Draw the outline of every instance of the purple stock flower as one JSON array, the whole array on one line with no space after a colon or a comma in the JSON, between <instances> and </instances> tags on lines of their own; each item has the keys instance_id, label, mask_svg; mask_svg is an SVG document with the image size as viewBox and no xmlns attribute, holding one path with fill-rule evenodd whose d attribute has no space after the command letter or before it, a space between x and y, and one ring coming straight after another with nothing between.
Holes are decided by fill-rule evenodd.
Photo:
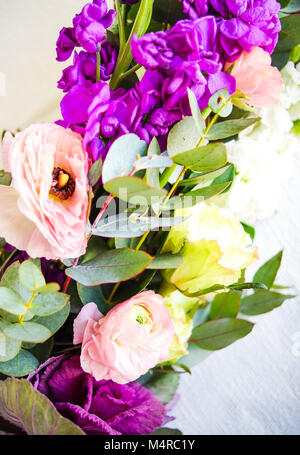
<instances>
[{"instance_id":1,"label":"purple stock flower","mask_svg":"<svg viewBox=\"0 0 300 455\"><path fill-rule=\"evenodd\" d=\"M84 6L80 14L76 15L73 21L75 32L75 36L78 42L87 52L92 53L97 52L99 43L104 40L107 28L112 24L115 16L115 10L108 10L106 0L97 0L92 4L88 4Z\"/></svg>"},{"instance_id":2,"label":"purple stock flower","mask_svg":"<svg viewBox=\"0 0 300 455\"><path fill-rule=\"evenodd\" d=\"M78 44L78 43L75 36L75 30L72 28L63 28L60 32L59 37L56 44L57 58L57 60L61 62L66 60L71 56L74 49Z\"/></svg>"},{"instance_id":3,"label":"purple stock flower","mask_svg":"<svg viewBox=\"0 0 300 455\"><path fill-rule=\"evenodd\" d=\"M80 356L64 354L58 357L53 357L46 362L34 373L27 378L38 391L46 395L54 404L59 412L79 426L88 435L124 435L150 434L163 425L166 419L166 408L152 394L149 390L136 383L121 385L107 380L96 381L93 376L84 372L80 365Z\"/></svg>"},{"instance_id":4,"label":"purple stock flower","mask_svg":"<svg viewBox=\"0 0 300 455\"><path fill-rule=\"evenodd\" d=\"M275 0L208 0L210 8L209 13L217 16L218 20L219 45L224 54L224 60L232 62L237 59L243 50L250 52L252 48L258 46L271 54L277 44L278 34L281 28L280 22L278 15L280 4ZM195 10L199 16L205 15L206 13L197 8L198 0L184 0L185 10L193 20L195 18ZM191 9L186 5L191 3Z\"/></svg>"},{"instance_id":5,"label":"purple stock flower","mask_svg":"<svg viewBox=\"0 0 300 455\"><path fill-rule=\"evenodd\" d=\"M174 54L172 49L167 43L166 39L167 35L165 32L159 31L160 32L146 34L142 38L138 39L136 34L133 35L131 43L132 49L133 58L140 63L142 63L146 68L150 68L152 69L156 68L169 66L174 58Z\"/></svg>"},{"instance_id":6,"label":"purple stock flower","mask_svg":"<svg viewBox=\"0 0 300 455\"><path fill-rule=\"evenodd\" d=\"M83 84L88 80L96 83L97 61L96 54L92 54L82 51L78 55L75 51L73 65L70 66L63 71L63 75L58 84L58 88L62 89L64 92L68 92L75 84ZM101 57L100 74L101 80L106 81L109 79L114 70L116 64L118 52L106 39L102 44L100 53Z\"/></svg>"},{"instance_id":7,"label":"purple stock flower","mask_svg":"<svg viewBox=\"0 0 300 455\"><path fill-rule=\"evenodd\" d=\"M201 16L205 16L207 14L208 10L208 0L182 0L183 10L184 13L188 15L191 19L195 19Z\"/></svg>"}]
</instances>

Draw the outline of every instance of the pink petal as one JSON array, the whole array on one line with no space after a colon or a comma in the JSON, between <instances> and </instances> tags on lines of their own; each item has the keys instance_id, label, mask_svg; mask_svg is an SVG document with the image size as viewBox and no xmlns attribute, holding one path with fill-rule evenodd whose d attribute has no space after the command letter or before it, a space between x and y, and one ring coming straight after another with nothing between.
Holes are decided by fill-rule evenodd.
<instances>
[{"instance_id":1,"label":"pink petal","mask_svg":"<svg viewBox=\"0 0 300 455\"><path fill-rule=\"evenodd\" d=\"M97 321L103 317L102 313L100 313L95 303L92 302L85 305L84 306L74 321L73 327L74 329L73 343L74 345L78 344L82 342L84 337L84 334L88 321L91 320Z\"/></svg>"}]
</instances>

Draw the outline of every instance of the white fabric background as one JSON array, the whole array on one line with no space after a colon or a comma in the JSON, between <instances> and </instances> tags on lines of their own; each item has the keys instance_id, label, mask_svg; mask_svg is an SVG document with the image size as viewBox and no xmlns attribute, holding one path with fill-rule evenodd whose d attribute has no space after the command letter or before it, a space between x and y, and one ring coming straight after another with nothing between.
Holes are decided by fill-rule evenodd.
<instances>
[{"instance_id":1,"label":"white fabric background","mask_svg":"<svg viewBox=\"0 0 300 455\"><path fill-rule=\"evenodd\" d=\"M180 388L181 397L173 412L177 419L170 426L178 427L186 434L300 434L300 296L271 313L255 318L257 325L249 336L224 350L213 354L202 363L193 369L193 376L183 375ZM59 101L60 93L55 86L65 65L55 62L55 43L60 29L71 24L74 13L79 12L86 0L0 0L0 85L4 74L6 82L5 96L0 96L0 130L22 128L33 122L56 120L59 116ZM259 248L261 263L284 247L284 257L279 282L293 287L293 291L299 294L300 270L300 247L298 231L300 227L300 186L299 182L300 164L300 149L294 174L283 190L280 205L276 214L267 220L258 224L256 242ZM4 88L2 83L0 95Z\"/></svg>"}]
</instances>

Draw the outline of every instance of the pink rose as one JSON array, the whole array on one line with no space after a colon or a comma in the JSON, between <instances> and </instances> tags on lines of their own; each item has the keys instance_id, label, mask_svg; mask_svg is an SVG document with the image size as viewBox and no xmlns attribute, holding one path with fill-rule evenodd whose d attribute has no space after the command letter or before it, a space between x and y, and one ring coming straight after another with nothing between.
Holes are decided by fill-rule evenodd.
<instances>
[{"instance_id":1,"label":"pink rose","mask_svg":"<svg viewBox=\"0 0 300 455\"><path fill-rule=\"evenodd\" d=\"M277 68L271 66L271 58L268 52L265 51L258 47L254 47L249 54L245 50L235 62L231 74L236 79L237 89L249 98L246 103L257 107L261 107L275 105L278 101L283 85L280 72ZM231 64L227 62L225 69L229 68Z\"/></svg>"},{"instance_id":2,"label":"pink rose","mask_svg":"<svg viewBox=\"0 0 300 455\"><path fill-rule=\"evenodd\" d=\"M116 306L104 317L97 309L95 303L90 303L84 306L74 322L74 344L82 342L81 365L84 371L93 375L97 381L104 379L124 384L135 380L162 361L167 360L174 333L174 327L169 310L165 307L163 298L152 291L146 291Z\"/></svg>"},{"instance_id":3,"label":"pink rose","mask_svg":"<svg viewBox=\"0 0 300 455\"><path fill-rule=\"evenodd\" d=\"M55 124L36 124L17 134L14 139L10 133L6 134L3 143L3 164L6 171L11 172L13 180L11 186L0 185L1 210L0 215L0 236L20 250L24 250L32 257L44 257L51 259L75 258L85 253L87 243L86 234L86 228L88 201L88 182L87 178L88 164L87 157L82 147L82 139L80 135Z\"/></svg>"}]
</instances>

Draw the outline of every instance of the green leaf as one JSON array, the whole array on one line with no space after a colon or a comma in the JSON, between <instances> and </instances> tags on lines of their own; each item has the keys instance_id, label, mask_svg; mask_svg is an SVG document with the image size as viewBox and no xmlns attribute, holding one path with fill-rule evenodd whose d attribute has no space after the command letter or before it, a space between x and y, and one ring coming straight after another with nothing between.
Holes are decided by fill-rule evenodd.
<instances>
[{"instance_id":1,"label":"green leaf","mask_svg":"<svg viewBox=\"0 0 300 455\"><path fill-rule=\"evenodd\" d=\"M41 343L45 341L51 337L51 332L44 326L35 322L27 322L20 324L12 324L5 328L4 331L5 335L16 340L23 341L31 343Z\"/></svg>"},{"instance_id":2,"label":"green leaf","mask_svg":"<svg viewBox=\"0 0 300 455\"><path fill-rule=\"evenodd\" d=\"M282 28L279 34L279 40L275 51L279 52L290 51L293 47L298 45L300 41L300 17L297 13L286 17L281 18L281 26Z\"/></svg>"},{"instance_id":3,"label":"green leaf","mask_svg":"<svg viewBox=\"0 0 300 455\"><path fill-rule=\"evenodd\" d=\"M178 217L168 218L163 218L142 216L138 213L133 213L130 215L124 213L112 216L102 220L97 225L92 231L93 235L102 237L113 238L136 238L141 236L151 230L156 230L160 228L166 228L177 225L183 222L185 218Z\"/></svg>"},{"instance_id":4,"label":"green leaf","mask_svg":"<svg viewBox=\"0 0 300 455\"><path fill-rule=\"evenodd\" d=\"M262 289L262 290L266 289L266 287L263 283L253 282L244 282L240 283L237 283L229 286L229 289L237 290L254 289Z\"/></svg>"},{"instance_id":5,"label":"green leaf","mask_svg":"<svg viewBox=\"0 0 300 455\"><path fill-rule=\"evenodd\" d=\"M30 291L35 291L39 288L44 287L46 284L45 280L43 275L37 266L33 264L30 260L29 260L22 263L19 269L19 278L21 283L24 287Z\"/></svg>"},{"instance_id":6,"label":"green leaf","mask_svg":"<svg viewBox=\"0 0 300 455\"><path fill-rule=\"evenodd\" d=\"M233 164L230 164L223 174L217 177L213 180L212 185L213 185L230 182L231 183L233 182L235 175L235 168ZM225 191L228 191L231 185L228 187L227 187Z\"/></svg>"},{"instance_id":7,"label":"green leaf","mask_svg":"<svg viewBox=\"0 0 300 455\"><path fill-rule=\"evenodd\" d=\"M180 430L176 429L169 428L163 427L165 428L160 428L156 430L156 431L151 434L153 435L168 436L175 435L182 435L182 433Z\"/></svg>"},{"instance_id":8,"label":"green leaf","mask_svg":"<svg viewBox=\"0 0 300 455\"><path fill-rule=\"evenodd\" d=\"M281 251L278 253L264 264L255 274L253 280L253 281L258 282L265 284L268 289L270 289L274 283L275 280L279 269L281 264L283 251Z\"/></svg>"},{"instance_id":9,"label":"green leaf","mask_svg":"<svg viewBox=\"0 0 300 455\"><path fill-rule=\"evenodd\" d=\"M201 348L212 351L222 349L226 347L239 339L244 337L250 333L254 325L250 322L245 320L239 319L224 318L224 319L215 320L207 322L198 326L193 330L190 341L196 344Z\"/></svg>"},{"instance_id":10,"label":"green leaf","mask_svg":"<svg viewBox=\"0 0 300 455\"><path fill-rule=\"evenodd\" d=\"M3 332L4 329L9 326L9 323L5 321L0 319L0 362L5 362L9 361L15 357L18 353L20 350L21 346L21 342L7 337Z\"/></svg>"},{"instance_id":11,"label":"green leaf","mask_svg":"<svg viewBox=\"0 0 300 455\"><path fill-rule=\"evenodd\" d=\"M115 141L110 148L103 165L102 174L102 179L104 184L116 178L129 175L133 169L138 156L142 156L145 155L147 148L147 144L134 134L128 134L122 136Z\"/></svg>"},{"instance_id":12,"label":"green leaf","mask_svg":"<svg viewBox=\"0 0 300 455\"><path fill-rule=\"evenodd\" d=\"M39 317L35 319L35 323L37 323L47 328L48 328L52 335L54 335L61 327L66 321L69 315L70 311L70 303L68 302L60 311L52 315L43 317Z\"/></svg>"},{"instance_id":13,"label":"green leaf","mask_svg":"<svg viewBox=\"0 0 300 455\"><path fill-rule=\"evenodd\" d=\"M5 170L0 170L0 185L9 186L10 186L12 179L11 173L7 172L3 171Z\"/></svg>"},{"instance_id":14,"label":"green leaf","mask_svg":"<svg viewBox=\"0 0 300 455\"><path fill-rule=\"evenodd\" d=\"M54 343L53 338L49 338L46 342L42 343L36 345L30 349L31 353L38 359L40 363L43 363L51 357L51 355L53 348Z\"/></svg>"},{"instance_id":15,"label":"green leaf","mask_svg":"<svg viewBox=\"0 0 300 455\"><path fill-rule=\"evenodd\" d=\"M100 312L104 315L108 314L107 313L111 308L111 306L106 304L102 291L100 286L91 287L87 287L77 283L77 287L79 296L83 305L85 305L91 302L94 302L97 306Z\"/></svg>"},{"instance_id":16,"label":"green leaf","mask_svg":"<svg viewBox=\"0 0 300 455\"><path fill-rule=\"evenodd\" d=\"M185 365L190 368L191 368L197 365L203 361L210 355L211 355L212 351L206 350L199 348L196 344L192 343L189 343L188 348L188 354L180 358L179 361L180 363Z\"/></svg>"},{"instance_id":17,"label":"green leaf","mask_svg":"<svg viewBox=\"0 0 300 455\"><path fill-rule=\"evenodd\" d=\"M148 184L149 185L153 187L160 187L159 170L160 169L154 168L148 168L146 172L146 180ZM148 157L159 156L161 152L160 147L158 141L154 136L148 148Z\"/></svg>"},{"instance_id":18,"label":"green leaf","mask_svg":"<svg viewBox=\"0 0 300 455\"><path fill-rule=\"evenodd\" d=\"M4 286L5 287L12 289L18 294L22 296L24 301L26 301L30 299L32 295L32 293L27 290L27 289L23 287L19 280L19 271L21 264L17 261L8 267L3 276L0 283L0 287Z\"/></svg>"},{"instance_id":19,"label":"green leaf","mask_svg":"<svg viewBox=\"0 0 300 455\"><path fill-rule=\"evenodd\" d=\"M266 313L280 306L285 300L294 298L296 296L290 295L286 295L265 290L263 291L258 291L251 295L244 297L241 302L241 312L246 315L252 316Z\"/></svg>"},{"instance_id":20,"label":"green leaf","mask_svg":"<svg viewBox=\"0 0 300 455\"><path fill-rule=\"evenodd\" d=\"M105 190L110 193L122 200L129 203L134 205L145 206L154 204L160 201L164 197L166 196L166 191L160 188L156 188L149 186L146 182L141 179L137 177L122 177L111 180L104 185Z\"/></svg>"},{"instance_id":21,"label":"green leaf","mask_svg":"<svg viewBox=\"0 0 300 455\"><path fill-rule=\"evenodd\" d=\"M238 315L240 306L240 302L241 298L240 293L232 291L217 294L211 304L210 312L210 316L209 316L211 320L226 318L234 318Z\"/></svg>"},{"instance_id":22,"label":"green leaf","mask_svg":"<svg viewBox=\"0 0 300 455\"><path fill-rule=\"evenodd\" d=\"M186 193L182 196L176 196L172 198L164 205L164 209L170 209L174 210L178 208L183 208L181 207L187 208L198 204L199 203L209 199L223 192L230 186L231 182L226 182L216 185L212 185L195 190Z\"/></svg>"},{"instance_id":23,"label":"green leaf","mask_svg":"<svg viewBox=\"0 0 300 455\"><path fill-rule=\"evenodd\" d=\"M194 171L199 172L210 172L220 168L224 166L227 162L227 153L225 145L222 143L212 143L214 144L209 144L174 156L174 161L178 164L182 165Z\"/></svg>"},{"instance_id":24,"label":"green leaf","mask_svg":"<svg viewBox=\"0 0 300 455\"><path fill-rule=\"evenodd\" d=\"M283 9L284 13L294 13L299 11L300 9L300 2L299 0L295 0L289 1L287 0L288 2L288 6L287 6ZM286 1L286 0L282 0L283 2Z\"/></svg>"},{"instance_id":25,"label":"green leaf","mask_svg":"<svg viewBox=\"0 0 300 455\"><path fill-rule=\"evenodd\" d=\"M209 106L215 114L216 112L221 117L225 117L229 116L232 111L233 107L232 103L230 102L229 101L230 97L229 93L227 89L222 89L218 91L209 99ZM221 107L224 106L223 108Z\"/></svg>"},{"instance_id":26,"label":"green leaf","mask_svg":"<svg viewBox=\"0 0 300 455\"><path fill-rule=\"evenodd\" d=\"M151 155L153 156L148 156L139 158L136 162L134 167L136 171L144 170L148 169L152 169L169 168L173 166L173 161L169 156L163 155L155 156L157 155Z\"/></svg>"},{"instance_id":27,"label":"green leaf","mask_svg":"<svg viewBox=\"0 0 300 455\"><path fill-rule=\"evenodd\" d=\"M209 132L207 136L208 139L213 141L230 137L238 134L245 129L261 119L258 117L250 117L252 118L247 118L228 120L213 125Z\"/></svg>"},{"instance_id":28,"label":"green leaf","mask_svg":"<svg viewBox=\"0 0 300 455\"><path fill-rule=\"evenodd\" d=\"M94 162L90 168L88 173L88 177L89 185L93 187L94 186L97 184L101 176L102 170L102 160L100 157L98 160Z\"/></svg>"},{"instance_id":29,"label":"green leaf","mask_svg":"<svg viewBox=\"0 0 300 455\"><path fill-rule=\"evenodd\" d=\"M233 165L229 164L219 169L210 172L202 173L198 175L192 174L194 176L187 179L184 179L179 182L178 186L192 187L196 185L202 185L209 182L213 182L216 183L218 177L223 176L223 173L227 175L227 171L229 171ZM228 181L227 178L226 181Z\"/></svg>"},{"instance_id":30,"label":"green leaf","mask_svg":"<svg viewBox=\"0 0 300 455\"><path fill-rule=\"evenodd\" d=\"M255 229L254 227L242 222L241 221L242 227L243 225L244 230L250 237L252 241L253 242L255 238ZM258 281L260 281L259 279Z\"/></svg>"},{"instance_id":31,"label":"green leaf","mask_svg":"<svg viewBox=\"0 0 300 455\"><path fill-rule=\"evenodd\" d=\"M150 265L149 264L148 269L152 270L163 269L171 269L179 267L183 262L183 256L179 254L164 254L154 258Z\"/></svg>"},{"instance_id":32,"label":"green leaf","mask_svg":"<svg viewBox=\"0 0 300 455\"><path fill-rule=\"evenodd\" d=\"M65 294L61 293L54 293L52 294L41 294L36 297L33 302L31 309L32 313L38 316L47 316L56 313L62 309L66 305L69 300L69 296Z\"/></svg>"},{"instance_id":33,"label":"green leaf","mask_svg":"<svg viewBox=\"0 0 300 455\"><path fill-rule=\"evenodd\" d=\"M57 283L47 283L46 285L42 287L37 289L37 292L40 294L50 294L55 293L60 291L60 285Z\"/></svg>"},{"instance_id":34,"label":"green leaf","mask_svg":"<svg viewBox=\"0 0 300 455\"><path fill-rule=\"evenodd\" d=\"M201 137L206 126L205 121L201 113L197 99L193 91L189 88L186 90L188 91L188 95L191 112L196 126Z\"/></svg>"},{"instance_id":35,"label":"green leaf","mask_svg":"<svg viewBox=\"0 0 300 455\"><path fill-rule=\"evenodd\" d=\"M143 251L138 251L127 248L122 249L110 250L101 254L93 260L86 263L82 266L75 266L66 270L66 275L85 286L95 286L106 283L116 283L120 281L126 281L141 273L144 269L148 267L152 260L152 257Z\"/></svg>"},{"instance_id":36,"label":"green leaf","mask_svg":"<svg viewBox=\"0 0 300 455\"><path fill-rule=\"evenodd\" d=\"M279 0L280 4L281 4L281 8L285 8L290 4L291 0ZM300 3L299 6L300 8Z\"/></svg>"},{"instance_id":37,"label":"green leaf","mask_svg":"<svg viewBox=\"0 0 300 455\"><path fill-rule=\"evenodd\" d=\"M154 375L145 385L153 394L157 399L165 405L167 405L173 398L179 385L179 378L178 374L172 373L160 373L156 372Z\"/></svg>"},{"instance_id":38,"label":"green leaf","mask_svg":"<svg viewBox=\"0 0 300 455\"><path fill-rule=\"evenodd\" d=\"M11 314L18 315L23 315L27 312L27 308L24 301L21 296L14 291L8 288L1 286L0 289L0 308L5 311Z\"/></svg>"},{"instance_id":39,"label":"green leaf","mask_svg":"<svg viewBox=\"0 0 300 455\"><path fill-rule=\"evenodd\" d=\"M24 431L27 435L84 435L85 433L68 419L61 416L47 397L35 389L29 381L10 378L5 381L1 381L0 386L0 414L6 420Z\"/></svg>"},{"instance_id":40,"label":"green leaf","mask_svg":"<svg viewBox=\"0 0 300 455\"><path fill-rule=\"evenodd\" d=\"M186 116L172 128L168 136L167 145L167 150L170 157L174 157L174 156L193 149L197 147L201 137L198 129L194 120L192 116Z\"/></svg>"},{"instance_id":41,"label":"green leaf","mask_svg":"<svg viewBox=\"0 0 300 455\"><path fill-rule=\"evenodd\" d=\"M7 376L23 377L31 373L36 370L39 365L38 360L29 352L25 350L21 349L17 355L11 360L7 362L0 363L0 373L1 373ZM3 386L4 382L0 380L0 402L1 404L1 389ZM0 413L3 417L2 411L3 412L4 407L0 404ZM13 397L16 401L17 396Z\"/></svg>"}]
</instances>

